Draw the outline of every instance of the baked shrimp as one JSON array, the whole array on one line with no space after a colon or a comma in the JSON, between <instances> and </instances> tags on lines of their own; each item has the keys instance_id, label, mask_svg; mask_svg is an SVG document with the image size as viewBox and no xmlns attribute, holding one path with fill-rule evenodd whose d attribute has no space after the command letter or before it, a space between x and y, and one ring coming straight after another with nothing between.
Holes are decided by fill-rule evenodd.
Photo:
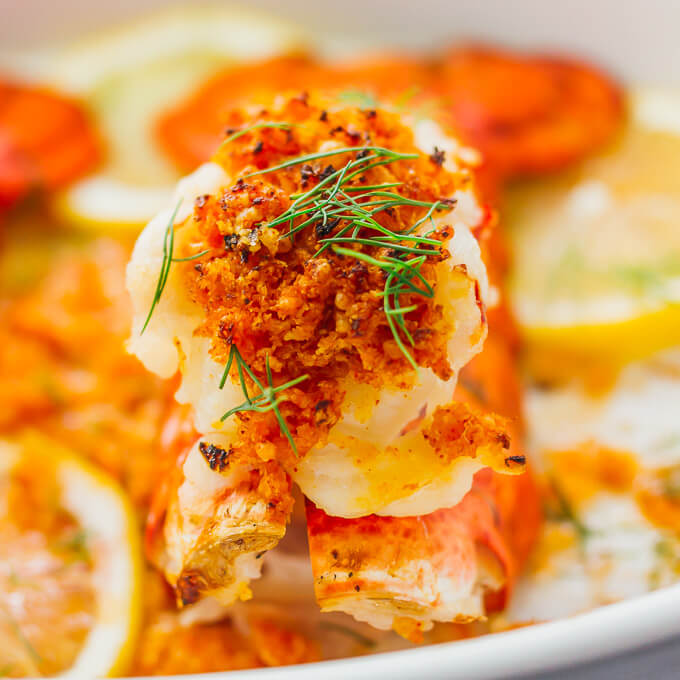
<instances>
[{"instance_id":1,"label":"baked shrimp","mask_svg":"<svg viewBox=\"0 0 680 680\"><path fill-rule=\"evenodd\" d=\"M372 515L351 520L329 516L308 500L307 509L309 546L317 602L323 611L341 611L381 629L392 629L415 642L437 622L469 622L504 608L519 572L530 552L541 524L540 502L537 488L530 474L509 477L485 468L475 475L472 488L458 505L416 517L381 517ZM501 365L505 356L495 352L485 358L486 349L470 365L479 392L494 394L493 386L499 381L512 392L517 378L514 368ZM513 422L513 445L508 454L508 460L523 461L519 422ZM463 403L482 406L472 392L459 387L456 396Z\"/></svg>"},{"instance_id":2,"label":"baked shrimp","mask_svg":"<svg viewBox=\"0 0 680 680\"><path fill-rule=\"evenodd\" d=\"M130 349L153 371L167 378L179 370L182 380L176 399L194 406L198 432L218 432L254 460L277 461L317 506L336 516L423 514L458 503L471 487L474 473L486 465L514 474L523 467L506 457L509 441L501 419L486 417L470 421L458 405L450 405L458 371L481 349L486 333L487 278L475 234L488 214L479 204L459 146L430 121L414 123L396 112L339 106L331 101L300 95L277 99L268 108L230 113L228 134L214 158L180 183L171 207L152 221L139 237L127 273L135 311Z\"/></svg>"},{"instance_id":3,"label":"baked shrimp","mask_svg":"<svg viewBox=\"0 0 680 680\"><path fill-rule=\"evenodd\" d=\"M244 456L227 434L200 436L194 429L190 408L174 407L170 413L159 439L159 458L166 462L148 517L145 538L147 556L161 570L174 589L180 606L193 603L207 594L225 604L250 597L249 582L260 575L262 555L282 538L293 504L289 479L277 462Z\"/></svg>"}]
</instances>

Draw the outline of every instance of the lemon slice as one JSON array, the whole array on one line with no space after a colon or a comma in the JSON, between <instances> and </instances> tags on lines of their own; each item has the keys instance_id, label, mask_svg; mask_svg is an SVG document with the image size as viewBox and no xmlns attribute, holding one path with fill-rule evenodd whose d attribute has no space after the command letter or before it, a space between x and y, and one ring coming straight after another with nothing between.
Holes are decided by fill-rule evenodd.
<instances>
[{"instance_id":1,"label":"lemon slice","mask_svg":"<svg viewBox=\"0 0 680 680\"><path fill-rule=\"evenodd\" d=\"M53 475L58 496L42 512L56 518L65 512L76 524L80 535L86 537L90 571L77 581L62 583L67 577L69 566L68 559L60 568L26 576L31 591L45 592L31 619L30 608L22 607L22 627L13 621L17 639L29 649L29 657L42 673L50 655L55 657L55 648L74 643L68 640L69 624L86 615L67 599L58 606L59 598L73 598L76 591L82 587L80 609L91 608L92 622L68 670L47 666L48 672L61 671L60 678L92 678L125 673L130 662L141 619L141 548L134 511L124 494L110 478L59 445L37 433L28 433L15 442L0 442L0 451L3 464L0 476L24 457L36 475ZM49 561L51 553L43 551L18 560L17 573L12 575L16 585L35 564ZM9 551L24 538L32 539L37 532L29 531L18 535L3 549ZM87 603L87 592L81 584L84 579L90 583L94 601ZM32 495L28 493L26 513L30 513ZM10 617L9 610L0 609L0 615Z\"/></svg>"},{"instance_id":2,"label":"lemon slice","mask_svg":"<svg viewBox=\"0 0 680 680\"><path fill-rule=\"evenodd\" d=\"M514 254L514 270L510 284L514 306L535 364L570 371L576 364L604 362L618 365L680 343L680 144L680 93L651 90L636 92L630 99L631 120L625 132L613 147L563 176L516 187L509 194L506 216Z\"/></svg>"},{"instance_id":3,"label":"lemon slice","mask_svg":"<svg viewBox=\"0 0 680 680\"><path fill-rule=\"evenodd\" d=\"M298 31L284 22L256 12L216 7L170 9L123 28L94 36L55 56L50 79L58 88L82 97L90 107L107 146L107 162L97 175L83 180L56 197L53 209L64 222L87 229L135 231L166 205L179 175L155 143L153 127L160 113L172 107L210 76L231 62L267 57L294 49L302 43Z\"/></svg>"}]
</instances>

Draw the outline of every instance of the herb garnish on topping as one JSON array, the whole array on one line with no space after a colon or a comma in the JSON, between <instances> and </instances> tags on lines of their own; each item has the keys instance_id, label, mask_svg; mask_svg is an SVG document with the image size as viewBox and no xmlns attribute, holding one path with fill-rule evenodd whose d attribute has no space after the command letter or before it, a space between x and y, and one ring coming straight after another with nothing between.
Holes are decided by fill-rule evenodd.
<instances>
[{"instance_id":1,"label":"herb garnish on topping","mask_svg":"<svg viewBox=\"0 0 680 680\"><path fill-rule=\"evenodd\" d=\"M231 409L224 414L220 420L224 421L234 414L241 412L254 411L262 413L273 411L277 419L281 431L286 437L297 456L297 448L286 422L278 408L280 401L278 394L308 379L309 375L305 374L274 388L268 355L265 360L268 384L266 388L258 379L250 367L242 357L236 345L232 345L228 361L220 383L220 390L224 387L232 365L235 361L241 387L246 400L242 404ZM261 391L257 396L250 397L245 377L244 371Z\"/></svg>"}]
</instances>

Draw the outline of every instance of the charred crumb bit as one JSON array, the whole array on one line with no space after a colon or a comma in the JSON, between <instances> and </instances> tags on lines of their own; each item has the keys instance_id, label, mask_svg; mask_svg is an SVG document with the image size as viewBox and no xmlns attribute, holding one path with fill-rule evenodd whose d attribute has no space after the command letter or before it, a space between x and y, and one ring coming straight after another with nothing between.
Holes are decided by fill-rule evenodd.
<instances>
[{"instance_id":1,"label":"charred crumb bit","mask_svg":"<svg viewBox=\"0 0 680 680\"><path fill-rule=\"evenodd\" d=\"M240 238L237 234L225 234L223 237L224 245L226 250L233 250L239 242Z\"/></svg>"},{"instance_id":2,"label":"charred crumb bit","mask_svg":"<svg viewBox=\"0 0 680 680\"><path fill-rule=\"evenodd\" d=\"M320 115L319 120L323 122L326 122L328 119L328 114L326 110L323 110Z\"/></svg>"},{"instance_id":3,"label":"charred crumb bit","mask_svg":"<svg viewBox=\"0 0 680 680\"><path fill-rule=\"evenodd\" d=\"M328 164L319 175L319 179L322 180L326 179L335 172L335 166Z\"/></svg>"},{"instance_id":4,"label":"charred crumb bit","mask_svg":"<svg viewBox=\"0 0 680 680\"><path fill-rule=\"evenodd\" d=\"M425 327L419 327L414 330L413 335L415 341L418 342L427 338L428 337L433 335L434 333L433 329Z\"/></svg>"},{"instance_id":5,"label":"charred crumb bit","mask_svg":"<svg viewBox=\"0 0 680 680\"><path fill-rule=\"evenodd\" d=\"M359 318L352 318L350 323L352 331L353 331L355 335L361 335L360 329L361 321Z\"/></svg>"},{"instance_id":6,"label":"charred crumb bit","mask_svg":"<svg viewBox=\"0 0 680 680\"><path fill-rule=\"evenodd\" d=\"M185 575L180 579L177 585L176 591L183 606L185 606L197 602L200 597L200 587L197 574L193 572Z\"/></svg>"},{"instance_id":7,"label":"charred crumb bit","mask_svg":"<svg viewBox=\"0 0 680 680\"><path fill-rule=\"evenodd\" d=\"M267 504L268 508L272 509L276 507L276 502L270 501Z\"/></svg>"},{"instance_id":8,"label":"charred crumb bit","mask_svg":"<svg viewBox=\"0 0 680 680\"><path fill-rule=\"evenodd\" d=\"M368 276L369 274L367 266L362 262L360 262L351 268L349 275L355 286L356 286L357 292L363 292L367 290L369 286L369 281Z\"/></svg>"},{"instance_id":9,"label":"charred crumb bit","mask_svg":"<svg viewBox=\"0 0 680 680\"><path fill-rule=\"evenodd\" d=\"M453 198L439 198L439 203L448 208L452 208L456 205L457 201L457 199Z\"/></svg>"},{"instance_id":10,"label":"charred crumb bit","mask_svg":"<svg viewBox=\"0 0 680 680\"><path fill-rule=\"evenodd\" d=\"M263 148L263 143L260 139L256 144L253 150L253 154L258 154L262 152Z\"/></svg>"},{"instance_id":11,"label":"charred crumb bit","mask_svg":"<svg viewBox=\"0 0 680 680\"><path fill-rule=\"evenodd\" d=\"M263 197L255 197L252 202L253 205L259 205L263 203L264 199Z\"/></svg>"},{"instance_id":12,"label":"charred crumb bit","mask_svg":"<svg viewBox=\"0 0 680 680\"><path fill-rule=\"evenodd\" d=\"M249 297L248 299L247 297L243 299L244 306L245 305L249 305L251 301Z\"/></svg>"},{"instance_id":13,"label":"charred crumb bit","mask_svg":"<svg viewBox=\"0 0 680 680\"><path fill-rule=\"evenodd\" d=\"M219 336L223 338L226 341L227 345L231 345L233 342L233 323L229 324L226 324L222 321L219 326Z\"/></svg>"},{"instance_id":14,"label":"charred crumb bit","mask_svg":"<svg viewBox=\"0 0 680 680\"><path fill-rule=\"evenodd\" d=\"M356 160L360 160L365 158L370 155L370 151L367 149L363 149L356 154ZM362 180L365 181L365 178Z\"/></svg>"},{"instance_id":15,"label":"charred crumb bit","mask_svg":"<svg viewBox=\"0 0 680 680\"><path fill-rule=\"evenodd\" d=\"M322 238L328 236L339 223L341 218L335 218L331 220L328 220L325 224L322 222L317 223L315 227L315 231L318 238Z\"/></svg>"},{"instance_id":16,"label":"charred crumb bit","mask_svg":"<svg viewBox=\"0 0 680 680\"><path fill-rule=\"evenodd\" d=\"M338 551L334 549L334 550L331 551L331 555L334 560L337 560L339 555Z\"/></svg>"},{"instance_id":17,"label":"charred crumb bit","mask_svg":"<svg viewBox=\"0 0 680 680\"><path fill-rule=\"evenodd\" d=\"M510 467L511 463L514 463L520 465L524 465L526 462L526 457L523 455L514 455L506 458L505 463L506 467Z\"/></svg>"},{"instance_id":18,"label":"charred crumb bit","mask_svg":"<svg viewBox=\"0 0 680 680\"><path fill-rule=\"evenodd\" d=\"M194 204L196 208L203 208L210 197L209 194L202 194L204 195L197 196L195 199Z\"/></svg>"},{"instance_id":19,"label":"charred crumb bit","mask_svg":"<svg viewBox=\"0 0 680 680\"><path fill-rule=\"evenodd\" d=\"M265 555L266 551L262 551L257 553L256 552L255 559L260 559Z\"/></svg>"},{"instance_id":20,"label":"charred crumb bit","mask_svg":"<svg viewBox=\"0 0 680 680\"><path fill-rule=\"evenodd\" d=\"M377 113L375 109L372 109L365 111L365 114L368 119L374 119L377 115Z\"/></svg>"},{"instance_id":21,"label":"charred crumb bit","mask_svg":"<svg viewBox=\"0 0 680 680\"><path fill-rule=\"evenodd\" d=\"M352 578L353 576L353 571L350 571L348 574L348 578Z\"/></svg>"},{"instance_id":22,"label":"charred crumb bit","mask_svg":"<svg viewBox=\"0 0 680 680\"><path fill-rule=\"evenodd\" d=\"M202 275L203 273L203 265L200 263L198 263L194 265L194 270L198 272L198 273Z\"/></svg>"},{"instance_id":23,"label":"charred crumb bit","mask_svg":"<svg viewBox=\"0 0 680 680\"><path fill-rule=\"evenodd\" d=\"M430 156L431 162L436 165L441 167L445 160L445 151L435 146L433 152Z\"/></svg>"},{"instance_id":24,"label":"charred crumb bit","mask_svg":"<svg viewBox=\"0 0 680 680\"><path fill-rule=\"evenodd\" d=\"M228 465L228 458L232 452L231 448L227 451L212 444L208 444L204 442L199 442L199 450L208 463L211 470L222 472Z\"/></svg>"},{"instance_id":25,"label":"charred crumb bit","mask_svg":"<svg viewBox=\"0 0 680 680\"><path fill-rule=\"evenodd\" d=\"M323 399L325 400L321 400L315 404L314 409L316 415L315 420L316 425L319 426L324 424L329 421L327 410L331 404L331 400Z\"/></svg>"},{"instance_id":26,"label":"charred crumb bit","mask_svg":"<svg viewBox=\"0 0 680 680\"><path fill-rule=\"evenodd\" d=\"M361 589L359 585L355 585L354 588L354 589L356 592L360 592Z\"/></svg>"},{"instance_id":27,"label":"charred crumb bit","mask_svg":"<svg viewBox=\"0 0 680 680\"><path fill-rule=\"evenodd\" d=\"M224 133L226 136L230 136L234 134L238 131L238 128L231 127L227 127L224 129Z\"/></svg>"},{"instance_id":28,"label":"charred crumb bit","mask_svg":"<svg viewBox=\"0 0 680 680\"><path fill-rule=\"evenodd\" d=\"M246 264L248 262L250 253L247 248L244 248L240 250L240 261L242 264Z\"/></svg>"},{"instance_id":29,"label":"charred crumb bit","mask_svg":"<svg viewBox=\"0 0 680 680\"><path fill-rule=\"evenodd\" d=\"M333 128L330 130L330 134L334 134L341 133L345 131L345 128L341 125L337 125L337 126Z\"/></svg>"},{"instance_id":30,"label":"charred crumb bit","mask_svg":"<svg viewBox=\"0 0 680 680\"><path fill-rule=\"evenodd\" d=\"M501 433L497 435L497 441L501 444L502 448L506 450L510 448L511 442L510 437L505 433ZM525 456L511 456L508 458L506 458L506 465L508 460L512 460L517 457L522 459L523 462ZM518 460L514 462L519 462Z\"/></svg>"}]
</instances>

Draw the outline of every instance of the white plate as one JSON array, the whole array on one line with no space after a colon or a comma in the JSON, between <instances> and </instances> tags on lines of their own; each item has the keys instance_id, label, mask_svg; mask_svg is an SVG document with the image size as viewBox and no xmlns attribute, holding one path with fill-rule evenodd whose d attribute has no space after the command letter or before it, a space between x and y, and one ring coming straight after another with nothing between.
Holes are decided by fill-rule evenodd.
<instances>
[{"instance_id":1,"label":"white plate","mask_svg":"<svg viewBox=\"0 0 680 680\"><path fill-rule=\"evenodd\" d=\"M325 35L331 26L337 35L319 41L328 52L351 52L356 46L426 48L450 39L481 38L531 48L570 52L601 63L624 80L636 84L680 85L680 0L524 0L290 0L261 0L247 4L260 6L293 19ZM489 679L544 672L632 651L680 634L680 584L672 587L572 618L481 638L359 658L302 666L184 677L277 680L388 678L392 680ZM168 3L164 0L123 0L97 4L89 0L29 0L0 0L0 46L21 47L57 36L62 39ZM674 651L668 646L652 660L660 680L677 676L663 664ZM646 669L631 678L652 675ZM600 677L611 677L603 665ZM351 41L341 37L344 31L352 34Z\"/></svg>"},{"instance_id":2,"label":"white plate","mask_svg":"<svg viewBox=\"0 0 680 680\"><path fill-rule=\"evenodd\" d=\"M321 678L325 680L373 680L387 678L394 680L489 680L533 673L544 673L561 668L635 650L680 634L680 584L641 597L600 608L589 613L561 620L479 638L363 657L305 665L218 674L205 674L180 677L207 680L222 677L229 680L308 680ZM655 677L659 680L678 676L672 673ZM630 677L652 677L650 672ZM601 677L614 678L605 671Z\"/></svg>"}]
</instances>

